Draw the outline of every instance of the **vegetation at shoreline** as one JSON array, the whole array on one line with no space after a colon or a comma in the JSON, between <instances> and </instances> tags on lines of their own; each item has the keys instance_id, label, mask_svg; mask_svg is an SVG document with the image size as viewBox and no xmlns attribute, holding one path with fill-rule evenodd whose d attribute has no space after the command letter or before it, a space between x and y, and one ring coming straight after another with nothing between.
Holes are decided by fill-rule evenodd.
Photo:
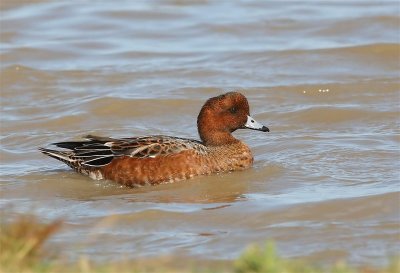
<instances>
[{"instance_id":1,"label":"vegetation at shoreline","mask_svg":"<svg viewBox=\"0 0 400 273\"><path fill-rule=\"evenodd\" d=\"M320 273L324 272L331 273L400 273L400 258L394 259L388 267L380 269L366 266L361 268L352 268L344 263L339 262L329 267L319 267L306 261L285 259L278 256L273 243L269 242L263 247L255 245L249 246L239 258L234 261L220 264L210 262L205 264L198 262L189 262L185 265L174 265L174 259L166 263L163 258L146 261L124 261L117 263L99 264L82 257L74 263L65 264L56 256L49 256L44 245L51 236L57 233L62 225L62 221L55 221L48 224L41 223L35 216L21 216L9 222L1 222L0 237L0 273L78 273L98 273L117 272L121 273L148 272L156 273L161 272L203 272L207 273L216 272L249 273L284 273L301 272Z\"/></svg>"}]
</instances>

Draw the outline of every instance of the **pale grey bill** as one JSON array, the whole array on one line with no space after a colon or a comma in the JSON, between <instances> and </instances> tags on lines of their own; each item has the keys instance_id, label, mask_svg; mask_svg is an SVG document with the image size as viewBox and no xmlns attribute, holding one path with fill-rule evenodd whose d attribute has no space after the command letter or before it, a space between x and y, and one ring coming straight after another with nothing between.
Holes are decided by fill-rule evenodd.
<instances>
[{"instance_id":1,"label":"pale grey bill","mask_svg":"<svg viewBox=\"0 0 400 273\"><path fill-rule=\"evenodd\" d=\"M265 126L259 123L253 118L251 116L247 116L247 121L244 127L250 129L257 130L265 132L269 132L269 129Z\"/></svg>"}]
</instances>

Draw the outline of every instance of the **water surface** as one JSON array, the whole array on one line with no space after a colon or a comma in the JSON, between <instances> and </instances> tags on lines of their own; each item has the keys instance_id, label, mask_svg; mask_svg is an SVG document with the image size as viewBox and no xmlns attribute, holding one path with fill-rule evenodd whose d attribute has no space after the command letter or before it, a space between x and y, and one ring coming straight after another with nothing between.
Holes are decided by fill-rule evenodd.
<instances>
[{"instance_id":1,"label":"water surface","mask_svg":"<svg viewBox=\"0 0 400 273\"><path fill-rule=\"evenodd\" d=\"M353 1L290 2L270 1L152 1L121 1L117 4L104 1L83 1L78 4L70 1L38 1L28 4L12 1L2 1L0 18L1 34L1 197L2 219L24 212L34 213L45 221L61 218L65 219L64 229L51 240L61 248L62 254L73 259L81 255L100 260L112 260L170 255L213 260L235 259L249 243L274 240L283 257L302 257L327 262L344 259L354 264L385 264L388 257L398 254L400 226L399 79L399 2ZM197 138L196 117L205 99L230 90L239 90L248 97L253 116L272 130L268 134L250 131L239 131L234 134L251 147L255 157L254 168L242 172L202 177L179 183L131 189L106 181L94 181L71 171L65 165L39 154L36 148L52 142L79 138L89 133L124 137L151 134L162 134Z\"/></svg>"}]
</instances>

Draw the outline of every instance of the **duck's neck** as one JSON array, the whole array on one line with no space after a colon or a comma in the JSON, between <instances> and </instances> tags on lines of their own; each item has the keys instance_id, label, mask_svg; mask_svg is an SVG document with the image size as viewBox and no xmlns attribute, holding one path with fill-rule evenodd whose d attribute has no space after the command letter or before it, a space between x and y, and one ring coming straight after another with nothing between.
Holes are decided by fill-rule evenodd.
<instances>
[{"instance_id":1,"label":"duck's neck","mask_svg":"<svg viewBox=\"0 0 400 273\"><path fill-rule=\"evenodd\" d=\"M202 141L206 146L220 146L234 144L239 142L240 141L235 138L234 138L230 132L222 131L203 131L199 130L199 134Z\"/></svg>"}]
</instances>

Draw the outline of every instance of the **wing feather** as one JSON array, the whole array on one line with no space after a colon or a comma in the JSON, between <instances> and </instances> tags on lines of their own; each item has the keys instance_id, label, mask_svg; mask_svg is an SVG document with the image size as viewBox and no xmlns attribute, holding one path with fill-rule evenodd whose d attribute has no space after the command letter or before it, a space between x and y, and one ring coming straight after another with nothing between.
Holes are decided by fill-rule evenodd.
<instances>
[{"instance_id":1,"label":"wing feather","mask_svg":"<svg viewBox=\"0 0 400 273\"><path fill-rule=\"evenodd\" d=\"M55 151L51 154L47 154L54 157L58 156L60 161L70 161L70 164L94 167L100 167L109 164L114 158L119 157L128 156L134 158L155 158L159 156L165 156L179 153L188 150L192 150L199 154L203 155L207 154L207 149L202 143L196 140L166 136L149 136L117 139L105 137L101 137L89 135L86 141L76 141L53 143L58 147L69 150L65 152L61 151Z\"/></svg>"}]
</instances>

